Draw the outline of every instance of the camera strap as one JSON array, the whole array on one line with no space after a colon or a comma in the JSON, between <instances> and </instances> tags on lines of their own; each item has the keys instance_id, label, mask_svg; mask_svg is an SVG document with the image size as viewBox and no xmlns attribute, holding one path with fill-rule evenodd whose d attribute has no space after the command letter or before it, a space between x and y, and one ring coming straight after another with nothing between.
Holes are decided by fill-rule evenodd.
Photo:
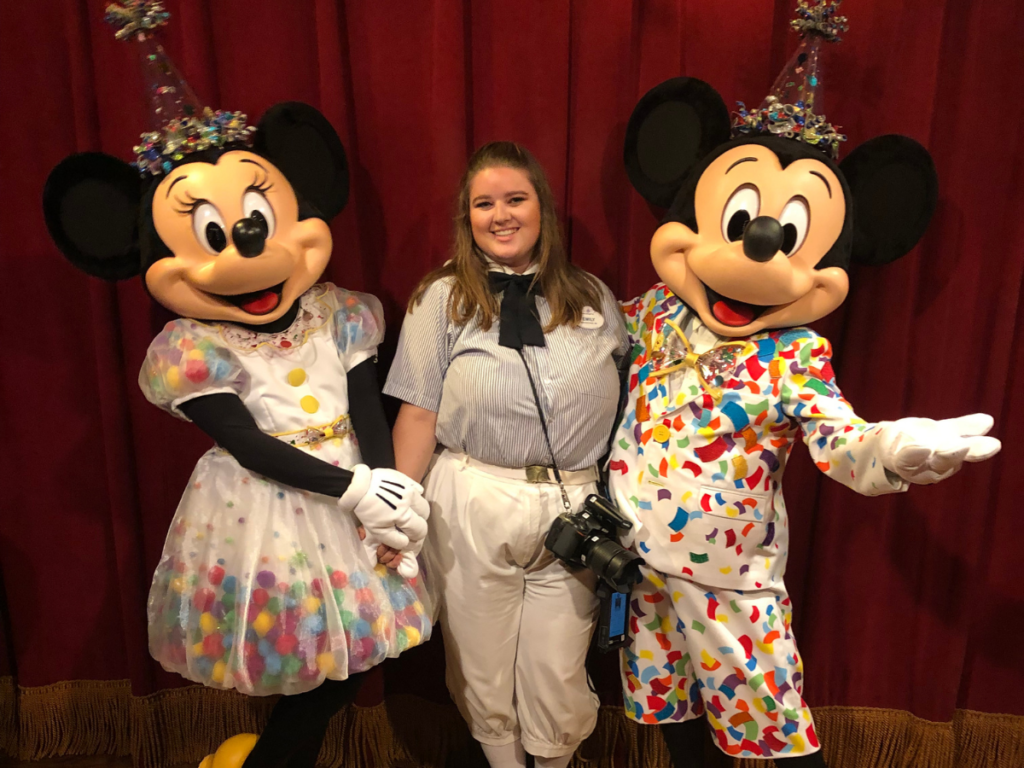
<instances>
[{"instance_id":1,"label":"camera strap","mask_svg":"<svg viewBox=\"0 0 1024 768\"><path fill-rule=\"evenodd\" d=\"M560 489L564 508L568 512L572 512L572 507L565 487L562 481L550 440L549 434L539 398L538 392L529 367L521 347L517 351L524 364L540 420L545 439L551 458L555 477Z\"/></svg>"}]
</instances>

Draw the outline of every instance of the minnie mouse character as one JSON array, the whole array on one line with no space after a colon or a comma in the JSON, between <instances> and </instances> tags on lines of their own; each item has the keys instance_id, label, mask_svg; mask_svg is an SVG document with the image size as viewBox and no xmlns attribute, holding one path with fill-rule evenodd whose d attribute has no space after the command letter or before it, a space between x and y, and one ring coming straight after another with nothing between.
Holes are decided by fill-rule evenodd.
<instances>
[{"instance_id":1,"label":"minnie mouse character","mask_svg":"<svg viewBox=\"0 0 1024 768\"><path fill-rule=\"evenodd\" d=\"M158 124L142 137L134 167L106 154L88 153L69 157L52 171L44 192L45 219L52 237L71 262L90 275L117 281L140 273L147 292L177 316L152 342L140 373L140 385L149 402L198 425L217 445L200 458L172 521L148 598L150 652L165 668L197 682L254 695L303 694L282 699L248 764L313 765L331 715L356 695L359 673L428 639L432 624L416 561L430 514L419 485L397 472L377 382L374 357L384 329L381 306L374 297L318 282L333 250L328 221L344 208L348 192L348 166L340 139L320 112L302 103L278 104L252 129L243 114L203 109L151 33L168 18L158 3L138 2L108 8L108 17L142 48ZM395 573L374 562L378 543L407 553ZM256 739L252 735L223 744L219 758L241 760Z\"/></svg>"},{"instance_id":2,"label":"minnie mouse character","mask_svg":"<svg viewBox=\"0 0 1024 768\"><path fill-rule=\"evenodd\" d=\"M820 42L836 38L845 21L829 3L812 8L801 2L803 42L760 110L738 113L731 141L729 112L714 88L699 80L678 77L652 88L637 105L628 126L624 157L631 183L647 200L669 210L651 242L651 258L662 281L624 307L632 348L628 402L610 454L610 488L621 509L636 516L636 545L649 567L633 595L630 640L622 658L626 714L640 723L661 724L676 768L703 766L703 717L705 711L718 747L731 756L786 760L795 764L824 766L810 711L802 698L803 666L790 628L791 606L783 579L790 544L781 480L794 441L801 436L822 472L866 496L905 491L910 483L936 483L959 470L963 462L988 459L1001 448L998 440L985 436L993 421L983 413L952 420L904 419L874 424L860 419L836 387L829 342L805 326L836 309L847 296L849 263L886 264L909 252L927 228L937 197L937 177L928 151L907 137L891 135L870 140L837 164L839 134L815 110Z\"/></svg>"}]
</instances>

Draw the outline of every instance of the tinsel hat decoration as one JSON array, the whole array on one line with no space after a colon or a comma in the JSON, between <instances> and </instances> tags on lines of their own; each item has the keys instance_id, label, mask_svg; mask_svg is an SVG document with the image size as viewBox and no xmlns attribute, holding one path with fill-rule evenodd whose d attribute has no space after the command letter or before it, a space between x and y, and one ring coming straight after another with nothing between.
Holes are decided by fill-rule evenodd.
<instances>
[{"instance_id":1,"label":"tinsel hat decoration","mask_svg":"<svg viewBox=\"0 0 1024 768\"><path fill-rule=\"evenodd\" d=\"M848 30L847 19L837 13L841 0L798 0L797 17L790 23L801 35L800 45L776 79L769 94L756 110L747 110L741 101L732 123L732 133L734 137L762 134L770 134L792 138L817 147L834 159L838 157L839 143L847 139L824 116L820 97L821 73L819 59L823 43L840 42L840 33Z\"/></svg>"},{"instance_id":2,"label":"tinsel hat decoration","mask_svg":"<svg viewBox=\"0 0 1024 768\"><path fill-rule=\"evenodd\" d=\"M212 109L202 105L155 36L155 31L167 23L169 16L162 3L155 0L128 0L121 3L112 3L106 7L106 21L117 29L116 39L132 42L140 52L145 83L150 101L150 130L142 134L140 144L134 147L136 158L133 164L144 178L164 175L189 153L232 144L250 145L253 128L246 125L246 114Z\"/></svg>"}]
</instances>

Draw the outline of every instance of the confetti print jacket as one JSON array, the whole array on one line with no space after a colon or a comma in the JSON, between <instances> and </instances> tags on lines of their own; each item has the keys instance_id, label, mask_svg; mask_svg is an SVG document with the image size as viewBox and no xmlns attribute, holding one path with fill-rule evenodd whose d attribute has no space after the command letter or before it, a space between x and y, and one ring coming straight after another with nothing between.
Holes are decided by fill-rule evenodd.
<instances>
[{"instance_id":1,"label":"confetti print jacket","mask_svg":"<svg viewBox=\"0 0 1024 768\"><path fill-rule=\"evenodd\" d=\"M861 494L876 495L906 490L906 483L888 473L876 459L877 426L859 419L834 382L829 342L807 328L774 330L735 340L716 336L663 284L659 284L623 308L632 349L626 408L609 459L610 490L621 508L630 508L642 522L635 544L652 568L708 586L738 590L781 588L788 552L788 520L782 490L783 471L797 436L801 434L818 469ZM663 351L673 349L673 331L670 320L688 337L705 375L703 383L692 366L661 376L653 375L677 361ZM723 344L730 344L729 355L722 356Z\"/></svg>"}]
</instances>

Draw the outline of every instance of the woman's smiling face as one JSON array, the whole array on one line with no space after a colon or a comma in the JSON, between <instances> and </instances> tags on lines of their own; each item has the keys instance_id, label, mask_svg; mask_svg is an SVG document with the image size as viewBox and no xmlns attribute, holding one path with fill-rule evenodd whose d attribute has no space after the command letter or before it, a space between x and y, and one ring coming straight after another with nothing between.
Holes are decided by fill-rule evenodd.
<instances>
[{"instance_id":1,"label":"woman's smiling face","mask_svg":"<svg viewBox=\"0 0 1024 768\"><path fill-rule=\"evenodd\" d=\"M490 258L520 273L529 265L540 234L541 210L537 194L526 173L519 169L498 166L482 169L471 181L469 194L470 220L475 244Z\"/></svg>"}]
</instances>

